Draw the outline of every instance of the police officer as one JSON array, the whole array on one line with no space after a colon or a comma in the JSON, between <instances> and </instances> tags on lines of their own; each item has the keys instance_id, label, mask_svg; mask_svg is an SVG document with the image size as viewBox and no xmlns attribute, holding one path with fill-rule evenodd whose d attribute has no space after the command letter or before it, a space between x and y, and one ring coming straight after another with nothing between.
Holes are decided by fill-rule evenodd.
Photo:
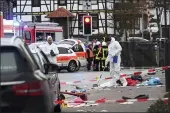
<instances>
[{"instance_id":1,"label":"police officer","mask_svg":"<svg viewBox=\"0 0 170 113\"><path fill-rule=\"evenodd\" d=\"M101 58L102 60L102 54L103 56L102 51L102 46L100 42L98 41L96 44L98 48L97 49L95 57L95 71L99 71L100 70L101 72L102 68L102 65L101 60L102 62Z\"/></svg>"},{"instance_id":2,"label":"police officer","mask_svg":"<svg viewBox=\"0 0 170 113\"><path fill-rule=\"evenodd\" d=\"M102 55L103 53L101 61L102 67L102 71L105 66L105 61L108 55L108 47L106 42L104 40L102 43ZM105 69L106 71L106 68Z\"/></svg>"}]
</instances>

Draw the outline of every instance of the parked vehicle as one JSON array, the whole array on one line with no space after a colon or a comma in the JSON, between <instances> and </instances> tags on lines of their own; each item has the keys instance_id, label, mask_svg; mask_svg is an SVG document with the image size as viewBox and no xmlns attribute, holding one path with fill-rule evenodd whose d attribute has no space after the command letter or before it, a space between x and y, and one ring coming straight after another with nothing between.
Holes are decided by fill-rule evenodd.
<instances>
[{"instance_id":1,"label":"parked vehicle","mask_svg":"<svg viewBox=\"0 0 170 113\"><path fill-rule=\"evenodd\" d=\"M75 52L67 46L57 45L59 51L59 55L57 57L57 63L59 66L59 71L63 69L67 69L68 72L74 72L79 70L80 66L78 60L78 58Z\"/></svg>"},{"instance_id":2,"label":"parked vehicle","mask_svg":"<svg viewBox=\"0 0 170 113\"><path fill-rule=\"evenodd\" d=\"M87 65L86 54L86 49L84 43L83 44L80 40L72 39L65 39L60 41L57 43L57 44L61 46L66 47L66 46L70 48L72 48L72 49L76 54L78 58L79 63L79 67L85 67Z\"/></svg>"},{"instance_id":3,"label":"parked vehicle","mask_svg":"<svg viewBox=\"0 0 170 113\"><path fill-rule=\"evenodd\" d=\"M63 30L61 26L58 26L58 23L27 23L25 27L24 25L24 39L27 44L39 42L37 41L46 41L46 37L49 35L52 36L53 40L55 41L59 41L63 39Z\"/></svg>"},{"instance_id":4,"label":"parked vehicle","mask_svg":"<svg viewBox=\"0 0 170 113\"><path fill-rule=\"evenodd\" d=\"M30 50L27 45L21 39L17 37L13 37L12 39L6 38L1 38L1 78L0 85L1 89L0 94L0 106L1 112L30 112L28 113L35 112L52 112L57 111L58 105L57 106L54 104L54 100L59 99L59 95L60 91L55 93L54 84L52 83L52 79L48 79L47 74L55 71L51 69L58 67L56 65L49 63L44 63L43 68L44 66L44 73L42 70L40 66L40 65L32 54Z\"/></svg>"}]
</instances>

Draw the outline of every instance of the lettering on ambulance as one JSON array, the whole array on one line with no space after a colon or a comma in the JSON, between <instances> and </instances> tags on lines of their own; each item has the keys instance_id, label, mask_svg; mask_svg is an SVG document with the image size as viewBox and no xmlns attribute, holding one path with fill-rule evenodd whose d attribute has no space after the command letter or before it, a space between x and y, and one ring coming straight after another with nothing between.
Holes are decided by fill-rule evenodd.
<instances>
[{"instance_id":1,"label":"lettering on ambulance","mask_svg":"<svg viewBox=\"0 0 170 113\"><path fill-rule=\"evenodd\" d=\"M68 62L70 58L68 57L70 56L57 56L57 62L61 63L66 62Z\"/></svg>"},{"instance_id":2,"label":"lettering on ambulance","mask_svg":"<svg viewBox=\"0 0 170 113\"><path fill-rule=\"evenodd\" d=\"M79 60L83 60L86 59L86 52L75 52Z\"/></svg>"},{"instance_id":3,"label":"lettering on ambulance","mask_svg":"<svg viewBox=\"0 0 170 113\"><path fill-rule=\"evenodd\" d=\"M56 58L58 63L62 63L62 64L67 66L70 61L72 60L76 60L77 61L78 60L77 56L59 56Z\"/></svg>"}]
</instances>

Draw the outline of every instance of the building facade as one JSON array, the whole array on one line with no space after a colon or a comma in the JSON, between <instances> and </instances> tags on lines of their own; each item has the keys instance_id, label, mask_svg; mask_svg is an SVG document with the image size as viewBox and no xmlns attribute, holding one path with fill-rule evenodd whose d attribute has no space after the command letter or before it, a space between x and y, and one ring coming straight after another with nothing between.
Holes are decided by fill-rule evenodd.
<instances>
[{"instance_id":1,"label":"building facade","mask_svg":"<svg viewBox=\"0 0 170 113\"><path fill-rule=\"evenodd\" d=\"M146 29L148 26L148 22L147 18L148 14L149 0L96 0L89 0L85 2L87 0L17 0L17 6L13 10L15 14L14 18L17 19L21 19L22 21L31 22L48 22L51 20L48 18L46 18L47 14L54 11L58 8L62 7L66 9L75 15L76 18L74 19L70 22L69 27L74 32L69 32L70 36L82 36L82 26L81 19L83 15L87 14L88 11L93 18L93 34L111 34L118 35L122 34L118 31L121 31L120 25L126 25L128 32L133 35L138 34L140 34L141 29ZM128 12L127 9L122 9L122 5L119 4L123 4L125 6L130 5L131 11ZM138 3L138 10L136 13L134 8ZM124 16L124 19L120 21ZM132 5L129 4L134 4L132 8Z\"/></svg>"}]
</instances>

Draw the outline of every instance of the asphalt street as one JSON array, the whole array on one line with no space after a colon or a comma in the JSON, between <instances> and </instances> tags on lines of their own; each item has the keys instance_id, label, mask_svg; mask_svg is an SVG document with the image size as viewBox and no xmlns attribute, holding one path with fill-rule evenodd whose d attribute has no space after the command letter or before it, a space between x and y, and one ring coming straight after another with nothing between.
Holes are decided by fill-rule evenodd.
<instances>
[{"instance_id":1,"label":"asphalt street","mask_svg":"<svg viewBox=\"0 0 170 113\"><path fill-rule=\"evenodd\" d=\"M92 89L94 84L98 82L91 82L87 81L90 80L95 79L95 78L100 76L103 73L103 74L102 78L109 77L110 77L109 72L89 72L85 71L81 70L83 71L74 72L74 73L63 72L59 73L60 82L66 82L79 81L79 80L84 82L73 84L87 90L88 94L88 100L90 101L94 101L98 99L102 99L102 98L118 100L122 98L122 96L125 96L133 98L137 96L142 94L149 95L149 98L162 98L165 93L165 87L159 87L153 86L149 87L145 86L135 86L125 87L111 88L101 89L103 88L97 89ZM145 112L148 108L154 101L148 101L146 102L137 102L120 104L116 103L103 103L96 106L89 106L74 108L65 108L64 107L63 112L72 112L91 111L100 112L103 110L110 112ZM146 77L152 77L150 76L158 77L160 78L162 83L165 84L165 76L162 72L158 72L154 75L149 75ZM121 74L127 74L135 72L145 70L143 69L122 69ZM61 90L63 91L67 90L68 91L75 89L75 86L74 86L70 84L66 85L61 85ZM66 95L67 100L72 100L75 98L74 96ZM110 80L101 80L100 84L108 82Z\"/></svg>"}]
</instances>

